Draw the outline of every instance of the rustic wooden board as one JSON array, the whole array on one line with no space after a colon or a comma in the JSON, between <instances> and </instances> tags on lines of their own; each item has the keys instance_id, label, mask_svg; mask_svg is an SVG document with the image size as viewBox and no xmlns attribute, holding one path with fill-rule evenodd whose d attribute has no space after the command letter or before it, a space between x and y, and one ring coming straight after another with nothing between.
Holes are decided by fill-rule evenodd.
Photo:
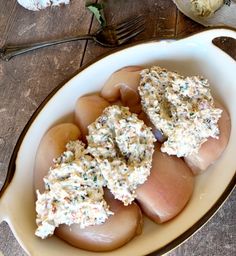
<instances>
[{"instance_id":1,"label":"rustic wooden board","mask_svg":"<svg viewBox=\"0 0 236 256\"><path fill-rule=\"evenodd\" d=\"M43 49L17 57L9 62L4 62L0 61L0 122L1 126L0 133L0 187L1 187L5 177L9 160L16 142L24 127L32 114L43 100L55 87L71 78L77 71L81 65L82 57L84 53L85 41L80 41ZM68 35L74 35L77 33L87 33L90 26L92 17L91 13L86 10L83 1L75 1L69 6L37 12L31 12L16 4L15 0L0 0L0 43L2 47L4 43L20 43L51 39ZM24 255L23 251L18 244L15 239L9 240L12 234L8 227L4 229L4 224L1 224L0 232L1 242L0 248L4 253L4 255Z\"/></svg>"},{"instance_id":2,"label":"rustic wooden board","mask_svg":"<svg viewBox=\"0 0 236 256\"><path fill-rule=\"evenodd\" d=\"M200 31L204 29L205 28L201 25L195 22L194 22L190 19L184 15L183 15L179 10L177 14L176 25L176 37L179 38L195 33Z\"/></svg>"},{"instance_id":3,"label":"rustic wooden board","mask_svg":"<svg viewBox=\"0 0 236 256\"><path fill-rule=\"evenodd\" d=\"M146 27L145 31L133 39L132 38L132 42L149 39L171 38L175 37L176 21L176 8L171 0L162 1L150 0L145 1L141 0L132 1L132 0L111 0L109 1L105 1L105 14L108 24L115 24L120 22L132 16L135 16L141 14L145 14ZM93 42L89 42L86 49L85 55L83 60L83 64L85 64L97 57L112 50L108 48L103 48ZM96 20L93 20L92 31L96 31L98 28L98 24Z\"/></svg>"},{"instance_id":4,"label":"rustic wooden board","mask_svg":"<svg viewBox=\"0 0 236 256\"><path fill-rule=\"evenodd\" d=\"M0 142L0 180L3 181L5 176L7 167L11 153L18 137L24 126L31 115L47 95L59 84L63 83L72 77L80 67L86 41L77 42L67 43L63 45L50 47L19 56L13 59L9 62L0 61L0 90L1 94L0 109L0 121L1 125ZM1 21L0 25L1 39L1 43L10 43L14 44L40 40L53 39L67 35L74 35L78 33L88 33L92 16L90 12L86 10L83 1L75 1L70 5L59 8L48 9L38 12L33 12L26 10L17 4L12 0L6 1L0 0L0 13Z\"/></svg>"},{"instance_id":5,"label":"rustic wooden board","mask_svg":"<svg viewBox=\"0 0 236 256\"><path fill-rule=\"evenodd\" d=\"M0 24L0 45L1 47L4 43L6 39L7 33L8 32L11 25L14 21L14 19L16 15L16 7L17 5L15 1L8 1L0 0L0 21L1 21Z\"/></svg>"}]
</instances>

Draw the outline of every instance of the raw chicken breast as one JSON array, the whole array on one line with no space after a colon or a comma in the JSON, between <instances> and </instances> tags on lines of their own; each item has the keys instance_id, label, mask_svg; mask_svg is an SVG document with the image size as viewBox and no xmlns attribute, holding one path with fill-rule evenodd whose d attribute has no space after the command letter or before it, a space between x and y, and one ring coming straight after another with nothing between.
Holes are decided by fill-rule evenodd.
<instances>
[{"instance_id":1,"label":"raw chicken breast","mask_svg":"<svg viewBox=\"0 0 236 256\"><path fill-rule=\"evenodd\" d=\"M40 189L38 190L42 193L44 190L43 177L47 174L49 169L53 164L53 159L59 156L65 149L65 144L71 140L76 140L81 138L81 133L79 129L75 124L71 123L62 123L51 128L43 137L38 148L36 157L35 161L34 174L34 181L35 189Z\"/></svg>"},{"instance_id":2,"label":"raw chicken breast","mask_svg":"<svg viewBox=\"0 0 236 256\"><path fill-rule=\"evenodd\" d=\"M81 229L77 223L70 226L65 225L61 225L56 229L55 234L73 246L92 251L107 251L115 249L125 244L135 236L141 233L143 222L141 210L137 204L133 203L128 206L124 206L122 202L116 200L108 190L105 190L105 199L110 207L111 211L113 211L114 215L109 217L105 223L101 225L91 226L84 229ZM65 149L66 143L70 140L74 140L80 138L81 134L76 125L72 124L61 124L52 128L46 133L41 141L39 148L37 152L34 174L34 186L42 192L44 191L44 185L43 178L47 173L49 167L53 164L52 159L59 156ZM86 105L91 112L87 112L88 116L84 115L80 116L80 120L83 124L89 121L93 122L97 117L92 115L93 111L92 105Z\"/></svg>"},{"instance_id":3,"label":"raw chicken breast","mask_svg":"<svg viewBox=\"0 0 236 256\"><path fill-rule=\"evenodd\" d=\"M141 211L137 204L133 203L128 206L124 206L123 203L118 200L117 201L107 189L105 192L105 198L110 208L114 213L114 215L109 217L105 223L101 225L87 227L82 229L76 224L69 226L63 225L56 229L56 235L60 237L67 242L73 246L92 251L106 251L113 250L125 244L129 241L135 236L141 233L143 224Z\"/></svg>"},{"instance_id":4,"label":"raw chicken breast","mask_svg":"<svg viewBox=\"0 0 236 256\"><path fill-rule=\"evenodd\" d=\"M167 221L171 219L180 213L189 200L193 192L194 180L192 173L190 169L183 160L174 156L170 156L166 154L161 152L158 146L154 152L153 159L153 164L150 175L145 183L138 188L136 192L137 194L137 200L143 211L150 219L157 223L161 223Z\"/></svg>"},{"instance_id":5,"label":"raw chicken breast","mask_svg":"<svg viewBox=\"0 0 236 256\"><path fill-rule=\"evenodd\" d=\"M219 139L215 139L210 137L205 143L203 143L198 153L190 155L190 156L184 158L185 161L192 170L195 175L200 173L205 170L219 158L225 149L228 143L230 135L231 128L231 124L230 117L227 110L226 109L223 105L218 102L215 102L215 106L223 110L222 115L218 122L220 132Z\"/></svg>"},{"instance_id":6,"label":"raw chicken breast","mask_svg":"<svg viewBox=\"0 0 236 256\"><path fill-rule=\"evenodd\" d=\"M89 95L81 97L77 100L75 110L75 121L76 123L79 127L82 133L84 139L87 134L88 134L88 128L87 130L88 125L95 121L102 113L104 109L110 105L109 102L97 94L91 94L93 95Z\"/></svg>"},{"instance_id":7,"label":"raw chicken breast","mask_svg":"<svg viewBox=\"0 0 236 256\"><path fill-rule=\"evenodd\" d=\"M139 85L140 79L140 71L144 68L137 66L129 66L131 67L126 67L119 70L114 73L109 77L101 91L101 96L105 98L107 100L111 102L118 101L116 100L121 99L122 103L124 106L128 106L131 112L140 113L141 111L140 97L137 89Z\"/></svg>"}]
</instances>

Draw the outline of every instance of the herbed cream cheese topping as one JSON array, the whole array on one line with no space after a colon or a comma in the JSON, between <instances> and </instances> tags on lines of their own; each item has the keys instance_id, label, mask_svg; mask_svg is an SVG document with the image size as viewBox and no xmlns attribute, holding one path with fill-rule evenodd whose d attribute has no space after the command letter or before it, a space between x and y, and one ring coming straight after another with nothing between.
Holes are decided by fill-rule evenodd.
<instances>
[{"instance_id":1,"label":"herbed cream cheese topping","mask_svg":"<svg viewBox=\"0 0 236 256\"><path fill-rule=\"evenodd\" d=\"M107 186L115 197L120 200L126 205L130 204L135 198L135 189L141 184L145 182L150 173L155 139L150 128L145 125L143 121L138 119L136 114L131 113L127 107L118 106L114 105L106 108L103 113L95 122L88 126L89 134L87 137L88 145L88 152L92 154L98 161L102 174L107 182Z\"/></svg>"},{"instance_id":2,"label":"herbed cream cheese topping","mask_svg":"<svg viewBox=\"0 0 236 256\"><path fill-rule=\"evenodd\" d=\"M161 152L165 152L171 155L176 155L179 157L184 157L193 153L197 153L201 146L207 139L209 137L218 138L219 132L217 122L221 116L222 110L214 107L213 97L211 95L209 84L207 80L197 76L188 77L184 77L175 72L171 72L157 66L155 66L148 69L144 69L141 73L141 78L140 85L138 89L140 94L142 107L155 127L162 132L167 139L163 144L161 148Z\"/></svg>"},{"instance_id":3,"label":"herbed cream cheese topping","mask_svg":"<svg viewBox=\"0 0 236 256\"><path fill-rule=\"evenodd\" d=\"M92 225L98 225L104 223L109 216L113 214L110 210L106 202L103 197L103 187L105 183L96 160L92 156L88 154L84 147L85 145L79 141L71 141L66 146L67 150L59 158L55 159L55 165L49 171L48 175L44 178L45 188L45 192L42 194L37 190L37 198L36 207L37 217L36 222L38 226L35 234L43 239L54 233L55 228L62 224L70 225L76 222L82 228Z\"/></svg>"}]
</instances>

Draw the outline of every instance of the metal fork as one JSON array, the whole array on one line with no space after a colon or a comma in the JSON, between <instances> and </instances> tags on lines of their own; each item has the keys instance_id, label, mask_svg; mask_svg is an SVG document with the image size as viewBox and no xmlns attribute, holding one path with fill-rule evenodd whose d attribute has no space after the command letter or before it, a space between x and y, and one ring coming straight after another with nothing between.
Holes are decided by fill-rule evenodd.
<instances>
[{"instance_id":1,"label":"metal fork","mask_svg":"<svg viewBox=\"0 0 236 256\"><path fill-rule=\"evenodd\" d=\"M87 39L89 40L93 40L99 44L105 47L113 47L121 45L127 42L127 41L141 33L144 30L145 26L144 16L139 15L126 20L123 22L113 26L107 26L98 30L93 34L82 35L61 39L30 44L18 45L7 45L0 50L0 57L2 60L9 61L13 57L27 52L45 47L59 44L74 41Z\"/></svg>"}]
</instances>

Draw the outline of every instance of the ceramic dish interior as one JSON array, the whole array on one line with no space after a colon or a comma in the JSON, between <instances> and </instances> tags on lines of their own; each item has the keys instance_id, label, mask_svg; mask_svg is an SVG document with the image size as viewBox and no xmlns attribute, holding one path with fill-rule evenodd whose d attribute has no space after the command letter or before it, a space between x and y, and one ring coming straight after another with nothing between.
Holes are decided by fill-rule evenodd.
<instances>
[{"instance_id":1,"label":"ceramic dish interior","mask_svg":"<svg viewBox=\"0 0 236 256\"><path fill-rule=\"evenodd\" d=\"M58 256L71 255L95 255L97 254L72 247L55 236L45 240L38 239L34 234L36 226L35 219L33 180L33 170L36 151L42 137L49 128L63 120L67 120L71 118L77 98L85 94L100 90L111 73L125 66L134 65L159 65L186 75L202 75L208 78L213 88L213 93L227 108L231 116L232 126L230 141L225 151L219 160L204 173L195 178L195 187L193 195L187 206L176 218L162 225L157 225L145 217L143 232L126 245L114 251L101 254L105 255L144 255L156 251L160 253L166 252L182 242L207 221L222 203L233 188L233 184L235 180L236 160L235 156L236 148L236 84L235 80L236 62L230 57L212 44L212 39L221 36L226 36L236 38L236 32L231 30L221 28L205 31L177 41L155 41L134 45L113 53L103 58L83 69L72 79L58 90L52 93L34 115L24 131L17 145L9 168L15 168L15 174L10 184L4 192L0 200L0 219L8 222L14 234L26 252L30 255Z\"/></svg>"}]
</instances>

